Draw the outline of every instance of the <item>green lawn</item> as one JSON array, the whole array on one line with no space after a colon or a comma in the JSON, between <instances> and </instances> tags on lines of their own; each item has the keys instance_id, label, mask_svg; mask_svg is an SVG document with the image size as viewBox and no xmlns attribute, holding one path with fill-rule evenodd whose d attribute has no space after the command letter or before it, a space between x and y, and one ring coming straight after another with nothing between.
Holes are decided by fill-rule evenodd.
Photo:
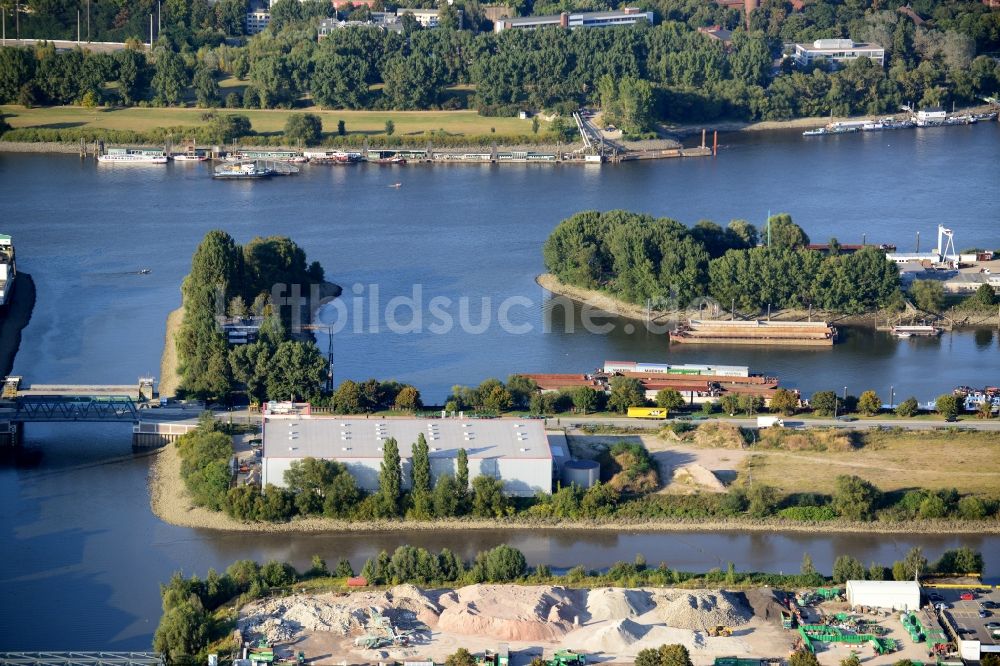
<instances>
[{"instance_id":1,"label":"green lawn","mask_svg":"<svg viewBox=\"0 0 1000 666\"><path fill-rule=\"evenodd\" d=\"M387 120L393 120L397 136L441 130L454 135L489 135L494 127L496 136L532 135L532 121L507 117L501 118L481 117L474 111L373 111L325 110L310 108L304 110L321 116L325 132L336 132L338 120L344 120L348 133L382 134ZM161 127L202 125L201 115L207 110L192 108L152 108L90 109L73 106L26 108L14 105L0 106L9 124L15 128L47 128L58 129L78 127L143 131ZM240 110L233 111L250 117L253 129L260 133L282 132L288 115L302 110Z\"/></svg>"}]
</instances>

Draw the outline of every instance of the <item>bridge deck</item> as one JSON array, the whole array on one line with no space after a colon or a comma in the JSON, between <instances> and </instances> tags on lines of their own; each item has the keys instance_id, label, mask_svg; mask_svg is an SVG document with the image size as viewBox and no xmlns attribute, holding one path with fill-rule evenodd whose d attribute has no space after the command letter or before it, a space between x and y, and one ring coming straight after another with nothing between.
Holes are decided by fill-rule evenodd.
<instances>
[{"instance_id":1,"label":"bridge deck","mask_svg":"<svg viewBox=\"0 0 1000 666\"><path fill-rule=\"evenodd\" d=\"M127 396L134 400L139 400L139 385L84 385L62 384L34 384L19 387L17 396Z\"/></svg>"},{"instance_id":2,"label":"bridge deck","mask_svg":"<svg viewBox=\"0 0 1000 666\"><path fill-rule=\"evenodd\" d=\"M60 652L38 651L36 652L0 652L0 665L5 666L161 666L165 663L161 654L150 652Z\"/></svg>"}]
</instances>

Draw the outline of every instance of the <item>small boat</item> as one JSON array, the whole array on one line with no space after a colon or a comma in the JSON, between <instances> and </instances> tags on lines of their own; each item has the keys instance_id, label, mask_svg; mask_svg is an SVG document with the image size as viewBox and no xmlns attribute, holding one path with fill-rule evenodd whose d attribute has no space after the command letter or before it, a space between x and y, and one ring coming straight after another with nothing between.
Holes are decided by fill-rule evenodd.
<instances>
[{"instance_id":1,"label":"small boat","mask_svg":"<svg viewBox=\"0 0 1000 666\"><path fill-rule=\"evenodd\" d=\"M182 162L200 162L208 160L208 154L193 152L187 152L189 153L175 154L171 156L171 160Z\"/></svg>"},{"instance_id":2,"label":"small boat","mask_svg":"<svg viewBox=\"0 0 1000 666\"><path fill-rule=\"evenodd\" d=\"M817 128L803 131L803 136L812 136L823 135L827 134L827 130L824 128Z\"/></svg>"},{"instance_id":3,"label":"small boat","mask_svg":"<svg viewBox=\"0 0 1000 666\"><path fill-rule=\"evenodd\" d=\"M138 274L142 275L146 275L151 273L151 269L147 268L141 268L138 272Z\"/></svg>"},{"instance_id":4,"label":"small boat","mask_svg":"<svg viewBox=\"0 0 1000 666\"><path fill-rule=\"evenodd\" d=\"M274 169L261 165L255 162L251 162L231 163L223 164L216 168L212 176L214 179L231 180L238 180L259 179L268 178L275 174Z\"/></svg>"},{"instance_id":5,"label":"small boat","mask_svg":"<svg viewBox=\"0 0 1000 666\"><path fill-rule=\"evenodd\" d=\"M389 188L393 188L397 189L401 187L401 183L397 182L388 186Z\"/></svg>"},{"instance_id":6,"label":"small boat","mask_svg":"<svg viewBox=\"0 0 1000 666\"><path fill-rule=\"evenodd\" d=\"M113 148L108 150L105 154L98 155L97 159L99 163L155 164L166 164L168 159L164 151L160 150L125 148Z\"/></svg>"},{"instance_id":7,"label":"small boat","mask_svg":"<svg viewBox=\"0 0 1000 666\"><path fill-rule=\"evenodd\" d=\"M406 159L399 156L394 156L392 157L382 158L375 160L375 163L381 165L396 165L400 166L408 164L407 163Z\"/></svg>"},{"instance_id":8,"label":"small boat","mask_svg":"<svg viewBox=\"0 0 1000 666\"><path fill-rule=\"evenodd\" d=\"M905 331L897 331L893 334L898 338L903 339L909 338L913 336L913 333L912 333Z\"/></svg>"}]
</instances>

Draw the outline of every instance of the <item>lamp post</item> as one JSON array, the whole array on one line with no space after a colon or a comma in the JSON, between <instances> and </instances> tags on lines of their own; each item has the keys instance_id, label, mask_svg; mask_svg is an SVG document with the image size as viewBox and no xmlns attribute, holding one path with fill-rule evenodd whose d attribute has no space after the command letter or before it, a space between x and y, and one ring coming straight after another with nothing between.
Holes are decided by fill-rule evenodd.
<instances>
[{"instance_id":1,"label":"lamp post","mask_svg":"<svg viewBox=\"0 0 1000 666\"><path fill-rule=\"evenodd\" d=\"M890 401L889 406L891 411L894 407L894 386L890 386Z\"/></svg>"}]
</instances>

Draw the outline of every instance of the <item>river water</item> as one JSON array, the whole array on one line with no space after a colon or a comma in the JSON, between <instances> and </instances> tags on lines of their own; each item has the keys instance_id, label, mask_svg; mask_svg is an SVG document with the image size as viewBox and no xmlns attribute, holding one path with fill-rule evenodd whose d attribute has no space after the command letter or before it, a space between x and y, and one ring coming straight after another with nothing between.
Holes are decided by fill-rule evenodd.
<instances>
[{"instance_id":1,"label":"river water","mask_svg":"<svg viewBox=\"0 0 1000 666\"><path fill-rule=\"evenodd\" d=\"M130 383L141 374L158 372L165 315L179 304L179 283L205 230L222 228L244 243L255 235L288 234L326 267L328 279L344 285L347 320L327 316L346 325L334 336L337 379L394 378L417 385L429 401L441 401L450 386L518 372L587 371L606 359L747 364L807 393L823 388L889 391L926 400L958 384L995 385L1000 377L1000 334L989 330L950 333L936 341L900 341L855 328L833 350L669 350L660 336L617 326L609 335L584 331L579 312L553 308L533 279L542 269L540 246L557 221L579 210L625 208L670 216L687 223L743 217L759 222L769 212L789 211L816 241L889 242L911 251L918 230L925 250L933 245L938 222L955 229L957 247L1000 247L996 192L1000 177L1000 125L804 139L796 131L723 137L720 157L590 168L577 166L305 167L299 177L254 183L212 182L204 165L170 165L165 168L105 168L67 156L0 154L1 232L14 236L21 270L34 275L38 301L13 370L34 382ZM0 465L0 595L0 649L137 649L147 646L159 615L157 585L176 569L199 574L242 557L284 559L304 567L315 552L331 561L348 556L357 569L375 550L407 543L438 549L446 546L466 555L504 541L524 550L531 563L601 567L642 552L649 561L697 571L734 561L738 569L795 571L805 550L825 570L839 552L888 563L916 544L934 558L944 549L965 543L988 554L988 577L1000 577L1000 538L977 535L958 537L851 535L664 534L497 530L458 534L326 535L225 535L164 525L150 514L146 489L147 459L131 457L124 426L38 426L29 428L25 450ZM420 326L413 323L404 304L395 322L418 330L397 335L383 313L394 296L413 296L415 284L424 304ZM488 297L489 326L472 333ZM443 322L442 311L455 323L446 333L434 332Z\"/></svg>"}]
</instances>

